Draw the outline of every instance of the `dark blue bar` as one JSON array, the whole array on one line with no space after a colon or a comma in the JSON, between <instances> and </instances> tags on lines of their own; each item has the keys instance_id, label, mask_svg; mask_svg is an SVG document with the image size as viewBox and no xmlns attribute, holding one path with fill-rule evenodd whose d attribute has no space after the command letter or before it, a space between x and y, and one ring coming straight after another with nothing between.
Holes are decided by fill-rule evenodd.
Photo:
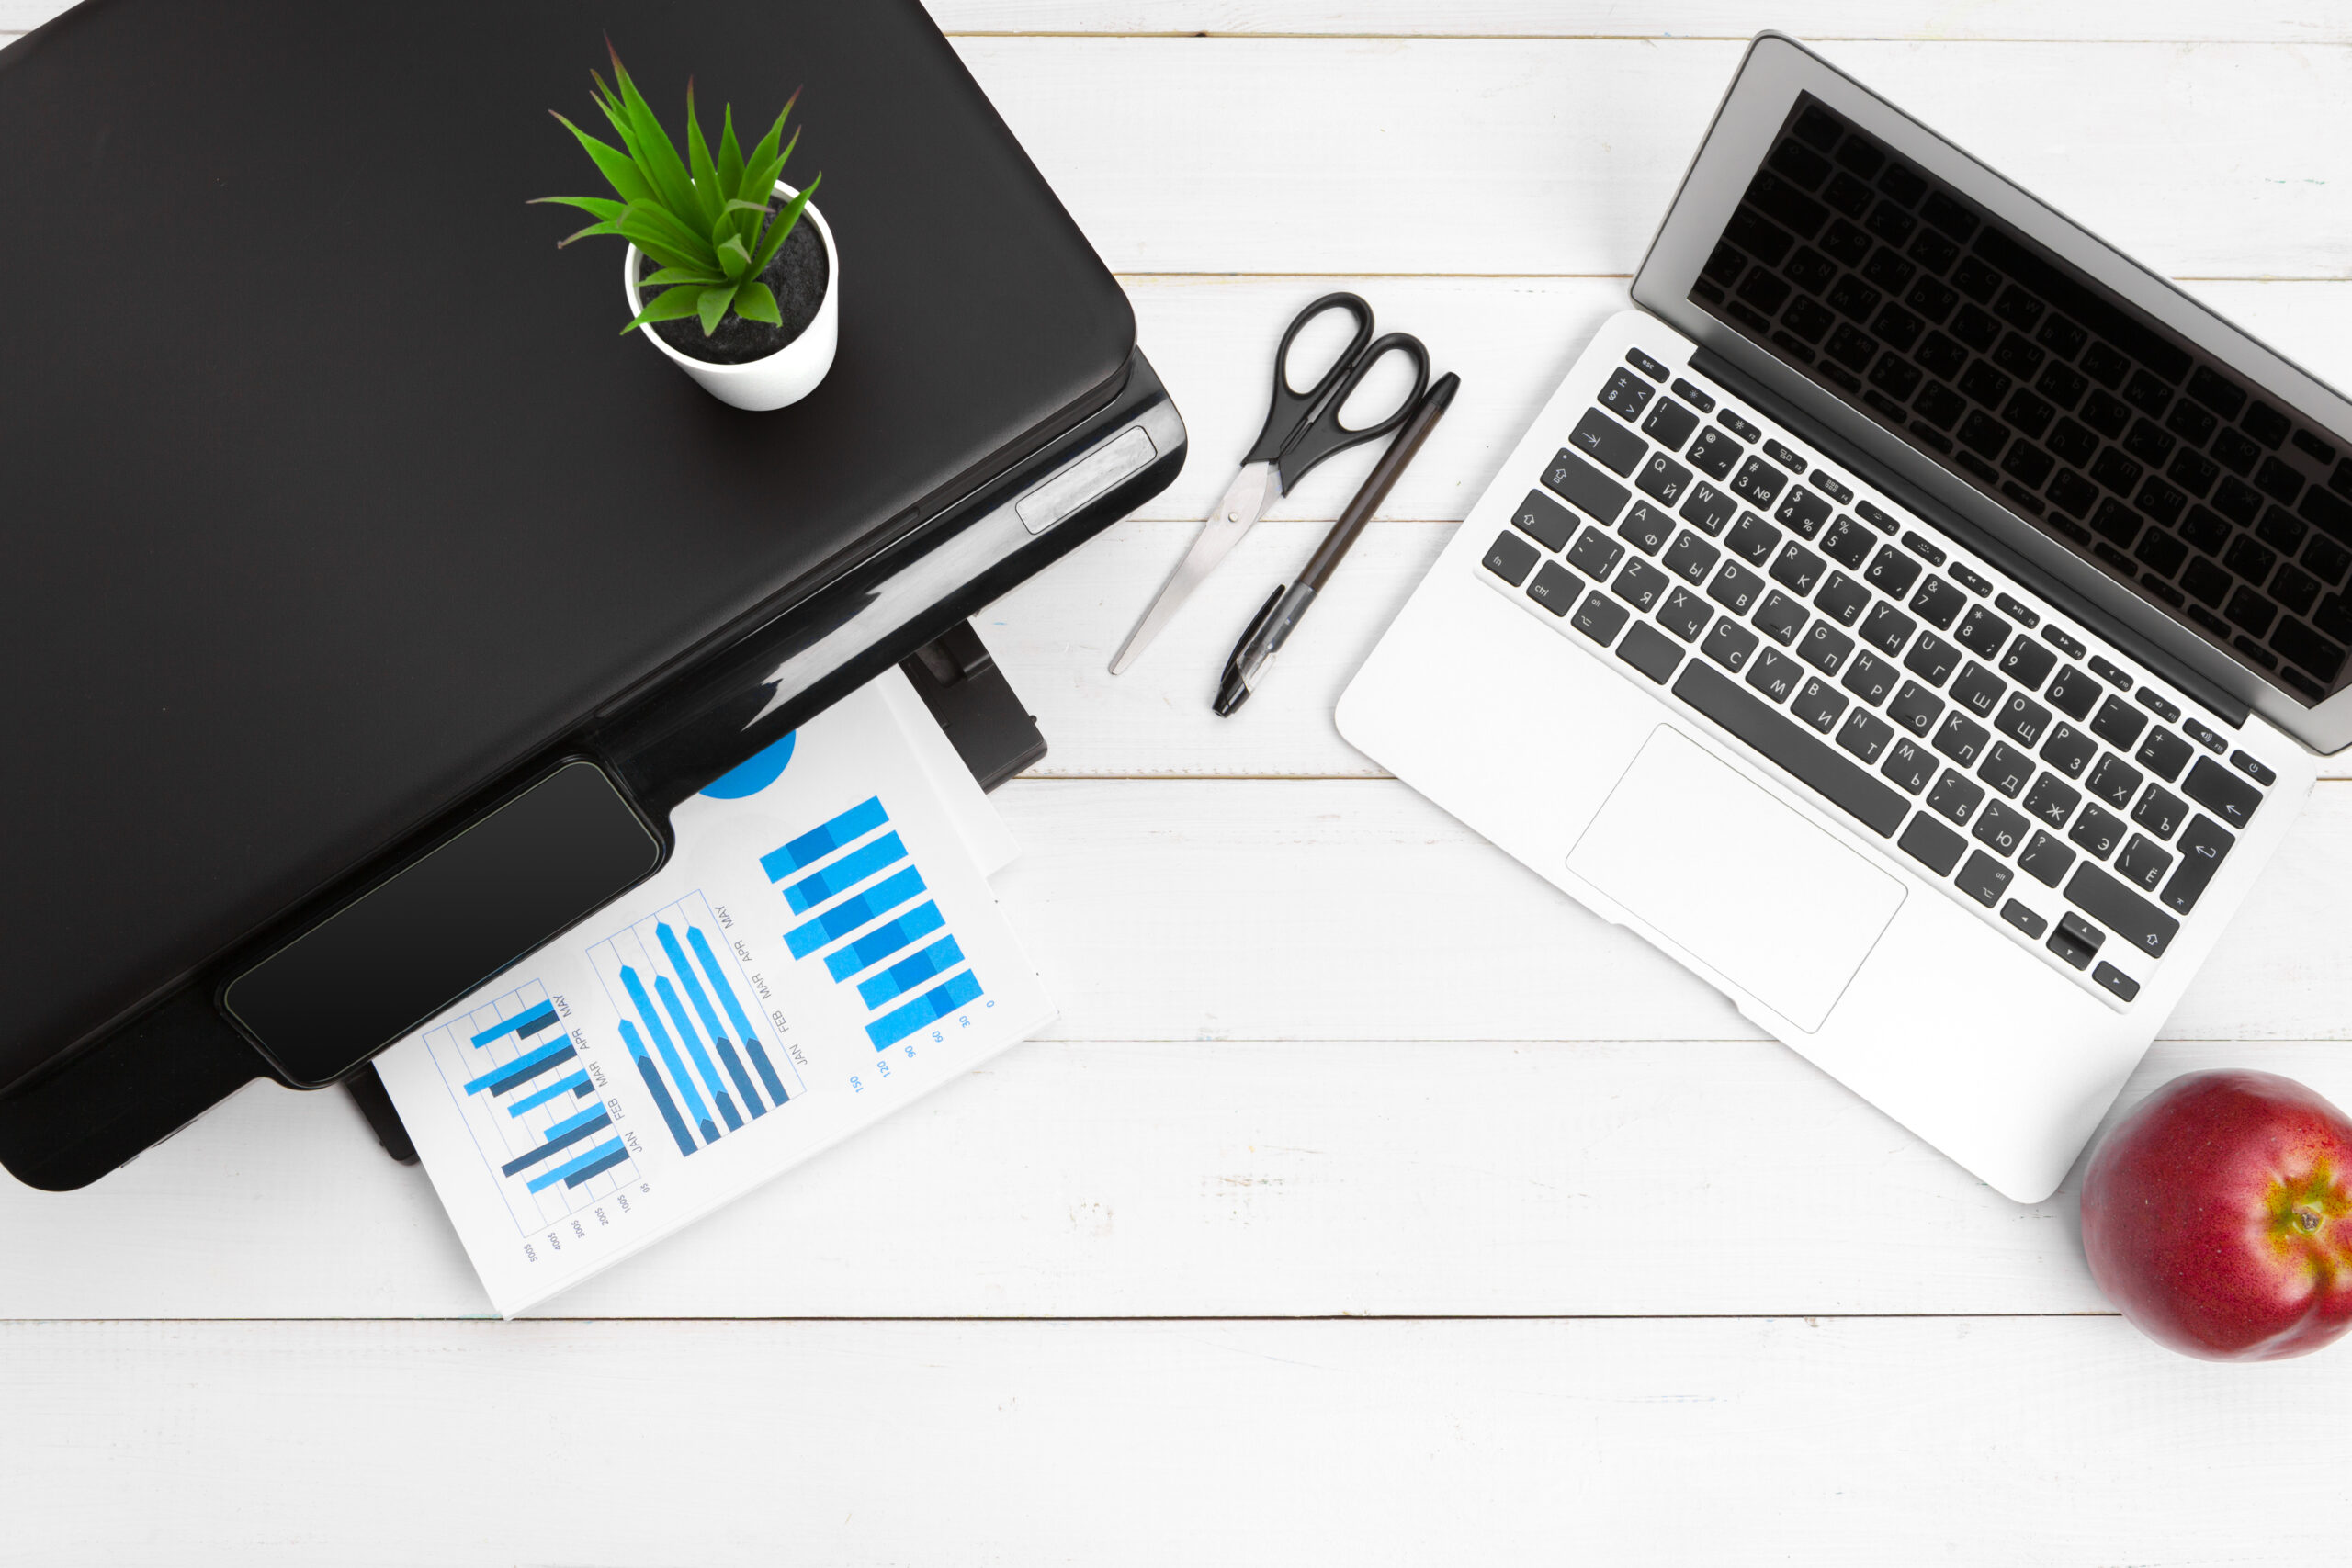
<instances>
[{"instance_id":1,"label":"dark blue bar","mask_svg":"<svg viewBox=\"0 0 2352 1568\"><path fill-rule=\"evenodd\" d=\"M859 984L859 995L868 1009L878 1008L933 976L952 969L964 962L964 955L956 941L951 935Z\"/></svg>"},{"instance_id":2,"label":"dark blue bar","mask_svg":"<svg viewBox=\"0 0 2352 1568\"><path fill-rule=\"evenodd\" d=\"M821 859L888 820L888 816L877 797L870 798L762 858L761 863L772 883L779 880Z\"/></svg>"},{"instance_id":3,"label":"dark blue bar","mask_svg":"<svg viewBox=\"0 0 2352 1568\"><path fill-rule=\"evenodd\" d=\"M581 1185L628 1158L627 1149L618 1144L605 1145L609 1152L592 1151L590 1163L569 1168L563 1175L564 1183L568 1188Z\"/></svg>"},{"instance_id":4,"label":"dark blue bar","mask_svg":"<svg viewBox=\"0 0 2352 1568\"><path fill-rule=\"evenodd\" d=\"M703 987L669 923L660 922L657 929L660 941L721 1061L742 1098L743 1103L754 1119L765 1113L765 1108L733 1050Z\"/></svg>"},{"instance_id":5,"label":"dark blue bar","mask_svg":"<svg viewBox=\"0 0 2352 1568\"><path fill-rule=\"evenodd\" d=\"M609 1162L609 1156L616 1152L626 1154L625 1147L619 1140L613 1140L592 1150L571 1162L542 1175L528 1183L529 1191L537 1192L559 1180L565 1180L569 1185L571 1177L578 1175L594 1163L601 1168Z\"/></svg>"},{"instance_id":6,"label":"dark blue bar","mask_svg":"<svg viewBox=\"0 0 2352 1568\"><path fill-rule=\"evenodd\" d=\"M669 977L656 974L656 989L695 1065L717 1103L722 1117L730 1130L740 1129L743 1122L726 1090L726 1085L704 1047Z\"/></svg>"},{"instance_id":7,"label":"dark blue bar","mask_svg":"<svg viewBox=\"0 0 2352 1568\"><path fill-rule=\"evenodd\" d=\"M567 1038L550 1043L526 1055L491 1070L466 1084L465 1093L472 1094L487 1087L493 1095L501 1095L562 1061L571 1059L576 1053L571 1042Z\"/></svg>"},{"instance_id":8,"label":"dark blue bar","mask_svg":"<svg viewBox=\"0 0 2352 1568\"><path fill-rule=\"evenodd\" d=\"M796 914L801 914L840 894L847 891L907 856L899 833L889 832L783 888L788 905Z\"/></svg>"},{"instance_id":9,"label":"dark blue bar","mask_svg":"<svg viewBox=\"0 0 2352 1568\"><path fill-rule=\"evenodd\" d=\"M838 983L944 926L944 917L934 903L926 903L825 956L828 971Z\"/></svg>"},{"instance_id":10,"label":"dark blue bar","mask_svg":"<svg viewBox=\"0 0 2352 1568\"><path fill-rule=\"evenodd\" d=\"M714 1141L718 1135L695 1084L662 1023L661 1017L633 966L625 964L620 968L623 985L650 1034L672 1079L684 1100L686 1110L701 1126L707 1140Z\"/></svg>"},{"instance_id":11,"label":"dark blue bar","mask_svg":"<svg viewBox=\"0 0 2352 1568\"><path fill-rule=\"evenodd\" d=\"M557 1014L551 1001L543 1002L470 1037L473 1047L482 1047L512 1031L525 1039L556 1021Z\"/></svg>"},{"instance_id":12,"label":"dark blue bar","mask_svg":"<svg viewBox=\"0 0 2352 1568\"><path fill-rule=\"evenodd\" d=\"M842 901L821 914L785 932L789 949L797 960L926 891L920 871L910 865L883 882Z\"/></svg>"},{"instance_id":13,"label":"dark blue bar","mask_svg":"<svg viewBox=\"0 0 2352 1568\"><path fill-rule=\"evenodd\" d=\"M752 1060L775 1104L782 1105L789 1098L761 1044L760 1040L701 929L689 925L688 940L699 963Z\"/></svg>"},{"instance_id":14,"label":"dark blue bar","mask_svg":"<svg viewBox=\"0 0 2352 1568\"><path fill-rule=\"evenodd\" d=\"M504 1164L501 1168L503 1174L512 1176L611 1124L609 1113L601 1106L548 1130L550 1136L541 1145Z\"/></svg>"},{"instance_id":15,"label":"dark blue bar","mask_svg":"<svg viewBox=\"0 0 2352 1568\"><path fill-rule=\"evenodd\" d=\"M867 1032L877 1051L894 1043L981 996L983 990L968 968L867 1027Z\"/></svg>"},{"instance_id":16,"label":"dark blue bar","mask_svg":"<svg viewBox=\"0 0 2352 1568\"><path fill-rule=\"evenodd\" d=\"M789 1098L759 1039L752 1038L746 1043L755 1067L769 1090L774 1103L780 1106L787 1102Z\"/></svg>"},{"instance_id":17,"label":"dark blue bar","mask_svg":"<svg viewBox=\"0 0 2352 1568\"><path fill-rule=\"evenodd\" d=\"M625 1042L638 1066L660 1112L684 1154L690 1156L697 1150L684 1121L648 1055L641 1037L629 1021L622 1020L620 1025Z\"/></svg>"}]
</instances>

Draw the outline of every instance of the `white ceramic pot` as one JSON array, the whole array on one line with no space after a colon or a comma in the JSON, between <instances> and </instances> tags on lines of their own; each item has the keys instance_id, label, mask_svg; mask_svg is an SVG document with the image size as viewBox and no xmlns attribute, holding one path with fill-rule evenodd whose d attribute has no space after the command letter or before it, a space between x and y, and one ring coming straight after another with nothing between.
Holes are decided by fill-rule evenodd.
<instances>
[{"instance_id":1,"label":"white ceramic pot","mask_svg":"<svg viewBox=\"0 0 2352 1568\"><path fill-rule=\"evenodd\" d=\"M828 263L828 287L816 316L797 338L770 356L741 364L715 364L679 353L648 326L637 332L720 401L749 411L775 410L802 400L820 383L833 362L837 345L841 263L830 228L813 201L803 209L803 221L812 221L824 245ZM633 244L626 249L624 285L631 320L643 310L639 283L639 253ZM788 202L799 192L779 181L775 192Z\"/></svg>"}]
</instances>

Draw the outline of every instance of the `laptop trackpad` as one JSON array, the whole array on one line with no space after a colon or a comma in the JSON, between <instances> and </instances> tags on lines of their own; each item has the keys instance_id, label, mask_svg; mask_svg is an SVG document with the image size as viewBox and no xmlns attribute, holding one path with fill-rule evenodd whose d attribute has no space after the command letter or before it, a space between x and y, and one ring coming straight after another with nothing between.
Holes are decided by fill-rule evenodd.
<instances>
[{"instance_id":1,"label":"laptop trackpad","mask_svg":"<svg viewBox=\"0 0 2352 1568\"><path fill-rule=\"evenodd\" d=\"M1654 732L1566 859L1567 868L1696 958L1810 1033L1817 1030L1905 898L1905 886L1673 728L1662 726Z\"/></svg>"}]
</instances>

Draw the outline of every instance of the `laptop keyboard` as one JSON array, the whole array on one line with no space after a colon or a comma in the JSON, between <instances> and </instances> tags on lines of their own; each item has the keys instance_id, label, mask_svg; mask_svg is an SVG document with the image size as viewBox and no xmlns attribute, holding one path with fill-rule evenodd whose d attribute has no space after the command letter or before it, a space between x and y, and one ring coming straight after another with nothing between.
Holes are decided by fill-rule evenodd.
<instances>
[{"instance_id":1,"label":"laptop keyboard","mask_svg":"<svg viewBox=\"0 0 2352 1568\"><path fill-rule=\"evenodd\" d=\"M2269 768L2120 660L2094 650L2029 594L1996 579L1916 522L1880 506L1734 405L1727 395L1635 348L1614 367L1480 562L1481 575L1524 607L1746 746L1750 752L1895 849L1918 873L2120 1007L2133 1001L2277 779Z\"/></svg>"}]
</instances>

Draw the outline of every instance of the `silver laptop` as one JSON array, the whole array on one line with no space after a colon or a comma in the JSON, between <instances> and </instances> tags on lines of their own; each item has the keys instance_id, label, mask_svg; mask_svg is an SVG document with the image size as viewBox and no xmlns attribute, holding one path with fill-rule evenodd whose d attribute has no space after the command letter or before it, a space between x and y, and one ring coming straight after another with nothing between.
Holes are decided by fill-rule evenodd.
<instances>
[{"instance_id":1,"label":"silver laptop","mask_svg":"<svg viewBox=\"0 0 2352 1568\"><path fill-rule=\"evenodd\" d=\"M1728 996L1746 1015L2014 1200L2052 1193L2309 797L2318 753L2352 742L2352 404L2325 386L1783 36L1754 41L1618 314L1586 350L1343 696L1337 720L1349 740L1582 904L1640 934Z\"/></svg>"}]
</instances>

